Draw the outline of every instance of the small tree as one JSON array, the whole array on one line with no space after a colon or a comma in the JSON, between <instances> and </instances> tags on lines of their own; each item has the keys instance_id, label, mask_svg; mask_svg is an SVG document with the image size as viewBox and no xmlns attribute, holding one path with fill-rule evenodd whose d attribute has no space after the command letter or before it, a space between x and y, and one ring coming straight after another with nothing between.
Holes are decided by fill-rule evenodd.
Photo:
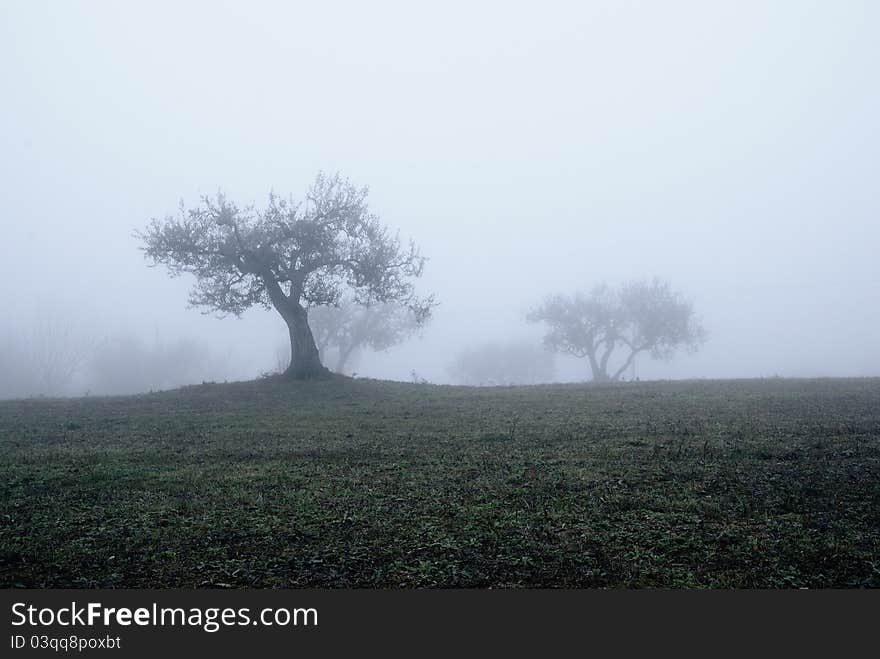
<instances>
[{"instance_id":1,"label":"small tree","mask_svg":"<svg viewBox=\"0 0 880 659\"><path fill-rule=\"evenodd\" d=\"M666 282L656 278L651 281L640 280L627 283L614 290L605 285L596 286L588 295L578 294L571 298L560 296L551 297L527 315L529 322L544 322L550 328L544 340L546 346L553 350L589 360L593 381L618 381L639 353L646 352L654 359L670 359L679 347L694 351L705 341L706 333L695 317L692 304L679 293L673 292ZM625 358L609 373L612 356L618 347L624 351Z\"/></svg>"},{"instance_id":2,"label":"small tree","mask_svg":"<svg viewBox=\"0 0 880 659\"><path fill-rule=\"evenodd\" d=\"M417 314L409 307L394 302L378 303L367 306L360 305L351 299L345 299L337 306L321 306L312 308L309 313L310 323L321 358L324 362L332 352L335 357L334 371L342 373L353 357L364 347L377 351L384 351L405 341L418 331L429 318L430 308L424 309L422 314Z\"/></svg>"},{"instance_id":3,"label":"small tree","mask_svg":"<svg viewBox=\"0 0 880 659\"><path fill-rule=\"evenodd\" d=\"M49 314L39 317L33 327L29 344L28 362L32 371L39 376L38 390L45 395L55 396L70 392L70 386L87 361L97 348L98 343L90 339L70 320L62 316Z\"/></svg>"},{"instance_id":4,"label":"small tree","mask_svg":"<svg viewBox=\"0 0 880 659\"><path fill-rule=\"evenodd\" d=\"M328 177L320 173L301 204L270 195L266 209L239 208L220 194L213 198L204 197L198 207L187 210L181 205L179 216L153 219L145 232L138 234L144 244L145 255L156 264L165 264L173 276L191 272L197 280L190 296L190 305L237 315L255 304L274 308L287 324L292 358L285 374L302 379L326 375L308 320L309 306L337 304L347 288L359 304L396 302L410 308L417 317L425 317L433 301L416 298L412 282L422 274L425 260L411 241L406 248L367 210L367 188L359 189L337 175Z\"/></svg>"},{"instance_id":5,"label":"small tree","mask_svg":"<svg viewBox=\"0 0 880 659\"><path fill-rule=\"evenodd\" d=\"M85 365L101 344L89 337L83 329L62 313L41 311L28 328L0 327L0 398L41 395L52 396L70 395L80 385Z\"/></svg>"}]
</instances>

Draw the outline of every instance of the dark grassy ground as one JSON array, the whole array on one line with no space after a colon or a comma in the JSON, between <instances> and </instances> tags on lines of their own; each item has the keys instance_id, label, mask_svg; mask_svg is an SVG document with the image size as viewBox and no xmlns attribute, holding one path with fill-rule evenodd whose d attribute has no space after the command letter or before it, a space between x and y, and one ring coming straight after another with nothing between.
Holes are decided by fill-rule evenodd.
<instances>
[{"instance_id":1,"label":"dark grassy ground","mask_svg":"<svg viewBox=\"0 0 880 659\"><path fill-rule=\"evenodd\" d=\"M647 383L600 387L581 385L487 389L454 388L357 380L291 383L276 380L196 387L135 397L0 402L0 585L63 587L543 586L614 587L855 587L880 585L880 379Z\"/></svg>"}]
</instances>

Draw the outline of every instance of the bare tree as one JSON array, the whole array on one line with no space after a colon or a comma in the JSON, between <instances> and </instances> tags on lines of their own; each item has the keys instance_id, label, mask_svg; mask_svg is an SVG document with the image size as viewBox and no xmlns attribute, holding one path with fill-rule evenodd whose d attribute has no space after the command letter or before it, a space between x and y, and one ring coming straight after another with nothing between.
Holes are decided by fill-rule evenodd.
<instances>
[{"instance_id":1,"label":"bare tree","mask_svg":"<svg viewBox=\"0 0 880 659\"><path fill-rule=\"evenodd\" d=\"M394 302L407 306L418 318L427 315L433 300L416 297L412 281L422 274L425 261L412 241L405 248L367 208L367 188L357 188L344 178L319 174L301 204L271 194L266 209L240 208L219 194L214 198L202 198L200 206L186 211L182 204L178 216L152 221L145 232L138 234L144 244L145 255L156 264L165 264L173 276L191 272L197 280L189 298L191 305L237 316L254 304L276 309L288 327L292 360L284 373L295 378L311 378L326 374L308 320L308 307L337 304L348 289L359 304Z\"/></svg>"},{"instance_id":2,"label":"bare tree","mask_svg":"<svg viewBox=\"0 0 880 659\"><path fill-rule=\"evenodd\" d=\"M309 316L315 339L323 362L332 353L335 357L335 372L342 373L355 355L364 347L377 351L384 351L405 341L416 333L430 317L430 306L421 314L415 314L411 308L394 302L377 303L366 306L358 304L352 299L345 299L337 306L320 306L310 309Z\"/></svg>"},{"instance_id":3,"label":"bare tree","mask_svg":"<svg viewBox=\"0 0 880 659\"><path fill-rule=\"evenodd\" d=\"M672 291L668 283L656 278L650 281L640 280L629 282L614 290L603 284L595 288L588 294L578 294L573 297L557 296L551 297L527 315L528 321L545 323L549 328L544 340L546 346L554 351L588 359L593 380L599 382L619 380L633 362L637 354L647 352L653 359L670 359L679 347L694 351L705 341L706 332L695 317L692 304L679 293ZM609 372L612 356L619 347L626 356Z\"/></svg>"},{"instance_id":4,"label":"bare tree","mask_svg":"<svg viewBox=\"0 0 880 659\"><path fill-rule=\"evenodd\" d=\"M28 363L39 379L38 386L41 393L52 396L65 393L74 378L93 353L96 347L95 343L85 338L69 319L58 316L44 315L37 319L33 327L29 347Z\"/></svg>"}]
</instances>

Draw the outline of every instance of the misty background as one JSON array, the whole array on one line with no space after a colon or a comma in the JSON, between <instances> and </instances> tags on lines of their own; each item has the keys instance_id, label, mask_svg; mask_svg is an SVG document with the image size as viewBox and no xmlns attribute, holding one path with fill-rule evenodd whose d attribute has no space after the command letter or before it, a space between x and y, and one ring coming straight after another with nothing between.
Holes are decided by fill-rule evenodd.
<instances>
[{"instance_id":1,"label":"misty background","mask_svg":"<svg viewBox=\"0 0 880 659\"><path fill-rule=\"evenodd\" d=\"M662 363L639 357L634 376L656 378L880 375L880 186L878 180L880 145L880 4L873 2L448 2L444 3L46 2L4 0L0 7L0 186L4 208L0 220L0 397L49 393L127 393L208 380L253 378L276 368L287 330L277 313L256 308L237 320L186 309L192 277L170 278L163 268L148 268L133 232L219 188L238 204L264 204L270 190L300 199L318 170L337 171L370 189L370 207L389 226L414 239L430 261L417 288L441 301L422 336L385 353L361 355L355 370L362 376L450 382L450 367L462 352L484 345L539 345L543 328L525 323L524 314L546 296L658 275L691 298L710 338L700 351ZM59 345L76 347L76 375L57 390L33 364L50 364ZM588 379L586 363L557 355L556 380Z\"/></svg>"}]
</instances>

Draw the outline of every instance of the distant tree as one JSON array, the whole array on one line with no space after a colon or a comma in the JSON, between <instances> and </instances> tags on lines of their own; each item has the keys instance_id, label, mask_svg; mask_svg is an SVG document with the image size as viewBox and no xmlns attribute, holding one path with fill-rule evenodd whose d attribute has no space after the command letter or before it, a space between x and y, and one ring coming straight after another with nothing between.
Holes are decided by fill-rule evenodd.
<instances>
[{"instance_id":1,"label":"distant tree","mask_svg":"<svg viewBox=\"0 0 880 659\"><path fill-rule=\"evenodd\" d=\"M0 330L0 398L42 395L53 396L72 394L85 366L100 343L91 338L74 322L63 314L50 311L40 313L28 326L16 329L7 326Z\"/></svg>"},{"instance_id":2,"label":"distant tree","mask_svg":"<svg viewBox=\"0 0 880 659\"><path fill-rule=\"evenodd\" d=\"M420 319L429 313L432 300L416 298L412 282L422 274L425 261L412 241L404 248L368 209L366 188L359 189L338 176L318 175L302 203L289 202L271 193L266 209L240 208L219 194L214 198L203 197L199 206L188 211L181 205L179 216L153 219L145 232L138 234L144 244L145 255L156 264L165 264L173 276L191 272L197 280L189 298L191 305L237 316L252 305L273 306L287 324L292 358L285 374L298 378L311 378L326 374L308 320L308 307L337 304L348 289L359 304L395 302L408 307Z\"/></svg>"},{"instance_id":3,"label":"distant tree","mask_svg":"<svg viewBox=\"0 0 880 659\"><path fill-rule=\"evenodd\" d=\"M554 377L555 367L553 354L540 346L527 343L512 343L508 344L489 343L462 351L450 366L448 371L455 383L478 386L533 384L552 381Z\"/></svg>"},{"instance_id":4,"label":"distant tree","mask_svg":"<svg viewBox=\"0 0 880 659\"><path fill-rule=\"evenodd\" d=\"M527 315L528 321L544 323L550 328L543 341L549 349L589 360L593 380L599 382L619 380L639 353L647 352L653 359L670 359L679 347L694 351L705 341L706 332L695 317L692 304L679 293L672 291L668 283L656 278L650 281L642 280L629 282L616 289L603 285L597 286L588 294L579 294L572 297L559 296L551 297ZM612 356L618 347L625 355L615 369L610 367Z\"/></svg>"},{"instance_id":5,"label":"distant tree","mask_svg":"<svg viewBox=\"0 0 880 659\"><path fill-rule=\"evenodd\" d=\"M84 335L71 320L59 315L41 315L33 325L29 343L28 362L38 377L40 393L51 396L70 393L68 387L97 347L97 343Z\"/></svg>"},{"instance_id":6,"label":"distant tree","mask_svg":"<svg viewBox=\"0 0 880 659\"><path fill-rule=\"evenodd\" d=\"M126 394L165 389L215 379L224 372L224 365L219 357L192 339L184 338L169 342L159 341L158 336L152 344L147 344L138 337L130 334L121 334L107 339L88 365L89 382L95 393Z\"/></svg>"},{"instance_id":7,"label":"distant tree","mask_svg":"<svg viewBox=\"0 0 880 659\"><path fill-rule=\"evenodd\" d=\"M321 306L310 308L309 317L315 340L323 362L332 353L335 357L334 371L342 374L352 358L364 347L377 351L384 351L405 341L418 331L428 319L430 309L420 314L415 313L410 307L393 302L377 303L366 306L358 304L353 299L345 299L337 306Z\"/></svg>"}]
</instances>

